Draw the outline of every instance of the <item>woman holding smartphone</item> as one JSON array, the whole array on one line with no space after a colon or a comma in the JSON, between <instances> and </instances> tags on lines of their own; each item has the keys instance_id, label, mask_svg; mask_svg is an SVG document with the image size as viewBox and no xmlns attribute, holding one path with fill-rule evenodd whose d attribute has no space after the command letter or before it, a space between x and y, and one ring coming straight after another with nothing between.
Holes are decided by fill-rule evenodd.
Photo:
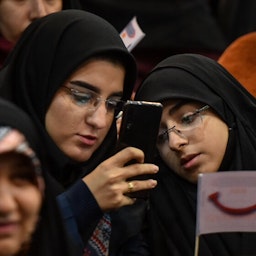
<instances>
[{"instance_id":1,"label":"woman holding smartphone","mask_svg":"<svg viewBox=\"0 0 256 256\"><path fill-rule=\"evenodd\" d=\"M154 188L157 182L152 179L141 181L135 179L127 180L141 174L150 174L158 172L158 167L152 164L144 164L144 156L143 151L129 147L113 155L117 139L116 122L116 116L123 102L130 98L136 76L136 65L133 57L126 48L117 31L107 22L98 16L79 10L66 10L58 13L51 14L32 23L25 32L12 53L0 75L0 93L10 98L31 116L39 131L44 144L50 167L50 173L55 183L59 194L58 199L69 233L70 237L80 250L80 254L93 252L107 255L109 251L116 253L121 249L122 245L139 233L140 225L136 223L141 220L141 216L136 217L135 225L129 225L134 218L129 217L129 208L132 212L136 200L128 196L127 192ZM136 159L136 164L125 166L131 159ZM104 248L102 253L99 248ZM124 214L119 213L124 210Z\"/></svg>"}]
</instances>

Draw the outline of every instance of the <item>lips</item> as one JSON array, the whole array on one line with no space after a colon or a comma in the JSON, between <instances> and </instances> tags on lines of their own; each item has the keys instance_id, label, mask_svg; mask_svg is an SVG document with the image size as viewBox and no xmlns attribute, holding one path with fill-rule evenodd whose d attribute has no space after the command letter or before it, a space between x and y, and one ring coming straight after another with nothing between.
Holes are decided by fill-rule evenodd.
<instances>
[{"instance_id":1,"label":"lips","mask_svg":"<svg viewBox=\"0 0 256 256\"><path fill-rule=\"evenodd\" d=\"M198 155L199 157L199 154L189 154L191 155L186 155L186 156L181 158L180 162L181 166L183 166L185 168L190 168L196 165L196 159Z\"/></svg>"},{"instance_id":2,"label":"lips","mask_svg":"<svg viewBox=\"0 0 256 256\"><path fill-rule=\"evenodd\" d=\"M92 135L86 135L78 134L80 141L84 144L88 146L92 146L96 143L97 139L97 137Z\"/></svg>"},{"instance_id":3,"label":"lips","mask_svg":"<svg viewBox=\"0 0 256 256\"><path fill-rule=\"evenodd\" d=\"M0 236L7 235L12 233L18 228L18 224L15 222L1 222L0 225Z\"/></svg>"}]
</instances>

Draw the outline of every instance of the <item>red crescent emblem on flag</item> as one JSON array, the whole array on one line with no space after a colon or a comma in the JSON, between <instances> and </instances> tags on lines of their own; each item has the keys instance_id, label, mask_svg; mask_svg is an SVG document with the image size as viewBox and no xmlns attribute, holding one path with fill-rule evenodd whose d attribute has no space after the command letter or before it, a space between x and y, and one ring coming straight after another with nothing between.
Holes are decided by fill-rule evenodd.
<instances>
[{"instance_id":1,"label":"red crescent emblem on flag","mask_svg":"<svg viewBox=\"0 0 256 256\"><path fill-rule=\"evenodd\" d=\"M224 205L218 200L219 196L219 192L217 192L210 194L208 197L218 208L227 213L232 214L242 215L243 214L247 214L251 213L251 212L256 210L256 204L247 207L241 208L236 208L228 207Z\"/></svg>"}]
</instances>

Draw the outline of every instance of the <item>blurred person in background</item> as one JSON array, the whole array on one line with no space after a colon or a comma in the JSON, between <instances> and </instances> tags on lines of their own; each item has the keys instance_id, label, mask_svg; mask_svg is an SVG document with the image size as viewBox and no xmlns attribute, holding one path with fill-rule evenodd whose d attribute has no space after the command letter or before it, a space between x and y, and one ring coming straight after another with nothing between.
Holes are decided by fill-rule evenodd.
<instances>
[{"instance_id":1,"label":"blurred person in background","mask_svg":"<svg viewBox=\"0 0 256 256\"><path fill-rule=\"evenodd\" d=\"M63 9L80 9L79 0L25 0L21 1L15 0L0 0L0 67L13 47L20 37L22 33L25 29L31 22L48 14L60 11Z\"/></svg>"}]
</instances>

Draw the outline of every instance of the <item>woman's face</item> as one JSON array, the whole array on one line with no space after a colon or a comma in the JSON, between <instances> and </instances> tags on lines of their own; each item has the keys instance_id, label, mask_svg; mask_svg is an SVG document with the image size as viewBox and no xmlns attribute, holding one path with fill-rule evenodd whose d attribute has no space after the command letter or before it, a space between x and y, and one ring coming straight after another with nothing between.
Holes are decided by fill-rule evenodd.
<instances>
[{"instance_id":1,"label":"woman's face","mask_svg":"<svg viewBox=\"0 0 256 256\"><path fill-rule=\"evenodd\" d=\"M19 38L21 34L30 23L34 20L42 17L48 14L56 12L62 10L62 0L0 0L0 31L3 37L12 43L16 43Z\"/></svg>"},{"instance_id":2,"label":"woman's face","mask_svg":"<svg viewBox=\"0 0 256 256\"><path fill-rule=\"evenodd\" d=\"M114 119L114 112L111 107L116 102L120 100L122 96L125 74L125 70L121 65L115 64L109 61L101 60L91 60L71 75L66 83L57 91L47 112L45 122L46 130L59 148L68 156L72 159L80 162L87 161L95 151L102 143L108 132ZM87 102L96 98L96 102ZM106 100L109 101L109 107L106 106Z\"/></svg>"},{"instance_id":3,"label":"woman's face","mask_svg":"<svg viewBox=\"0 0 256 256\"><path fill-rule=\"evenodd\" d=\"M0 142L0 256L5 256L16 255L24 244L29 243L32 234L35 230L42 202L42 194L36 181L34 168L29 157L14 151L9 151L10 145L14 146L15 144L14 139L18 138L21 140L25 138L22 135L16 131L16 134L8 134L5 142L3 141ZM8 139L10 143L6 145Z\"/></svg>"},{"instance_id":4,"label":"woman's face","mask_svg":"<svg viewBox=\"0 0 256 256\"><path fill-rule=\"evenodd\" d=\"M164 134L159 136L157 144L157 147L162 158L169 167L180 176L193 183L197 182L199 172L200 173L210 173L218 171L223 159L227 144L228 138L228 127L211 109L206 107L202 109L201 108L206 106L201 103L186 103L176 100L171 100L164 103L164 107L161 122L159 134ZM171 129L165 133L166 129ZM177 130L181 132L180 134Z\"/></svg>"}]
</instances>

